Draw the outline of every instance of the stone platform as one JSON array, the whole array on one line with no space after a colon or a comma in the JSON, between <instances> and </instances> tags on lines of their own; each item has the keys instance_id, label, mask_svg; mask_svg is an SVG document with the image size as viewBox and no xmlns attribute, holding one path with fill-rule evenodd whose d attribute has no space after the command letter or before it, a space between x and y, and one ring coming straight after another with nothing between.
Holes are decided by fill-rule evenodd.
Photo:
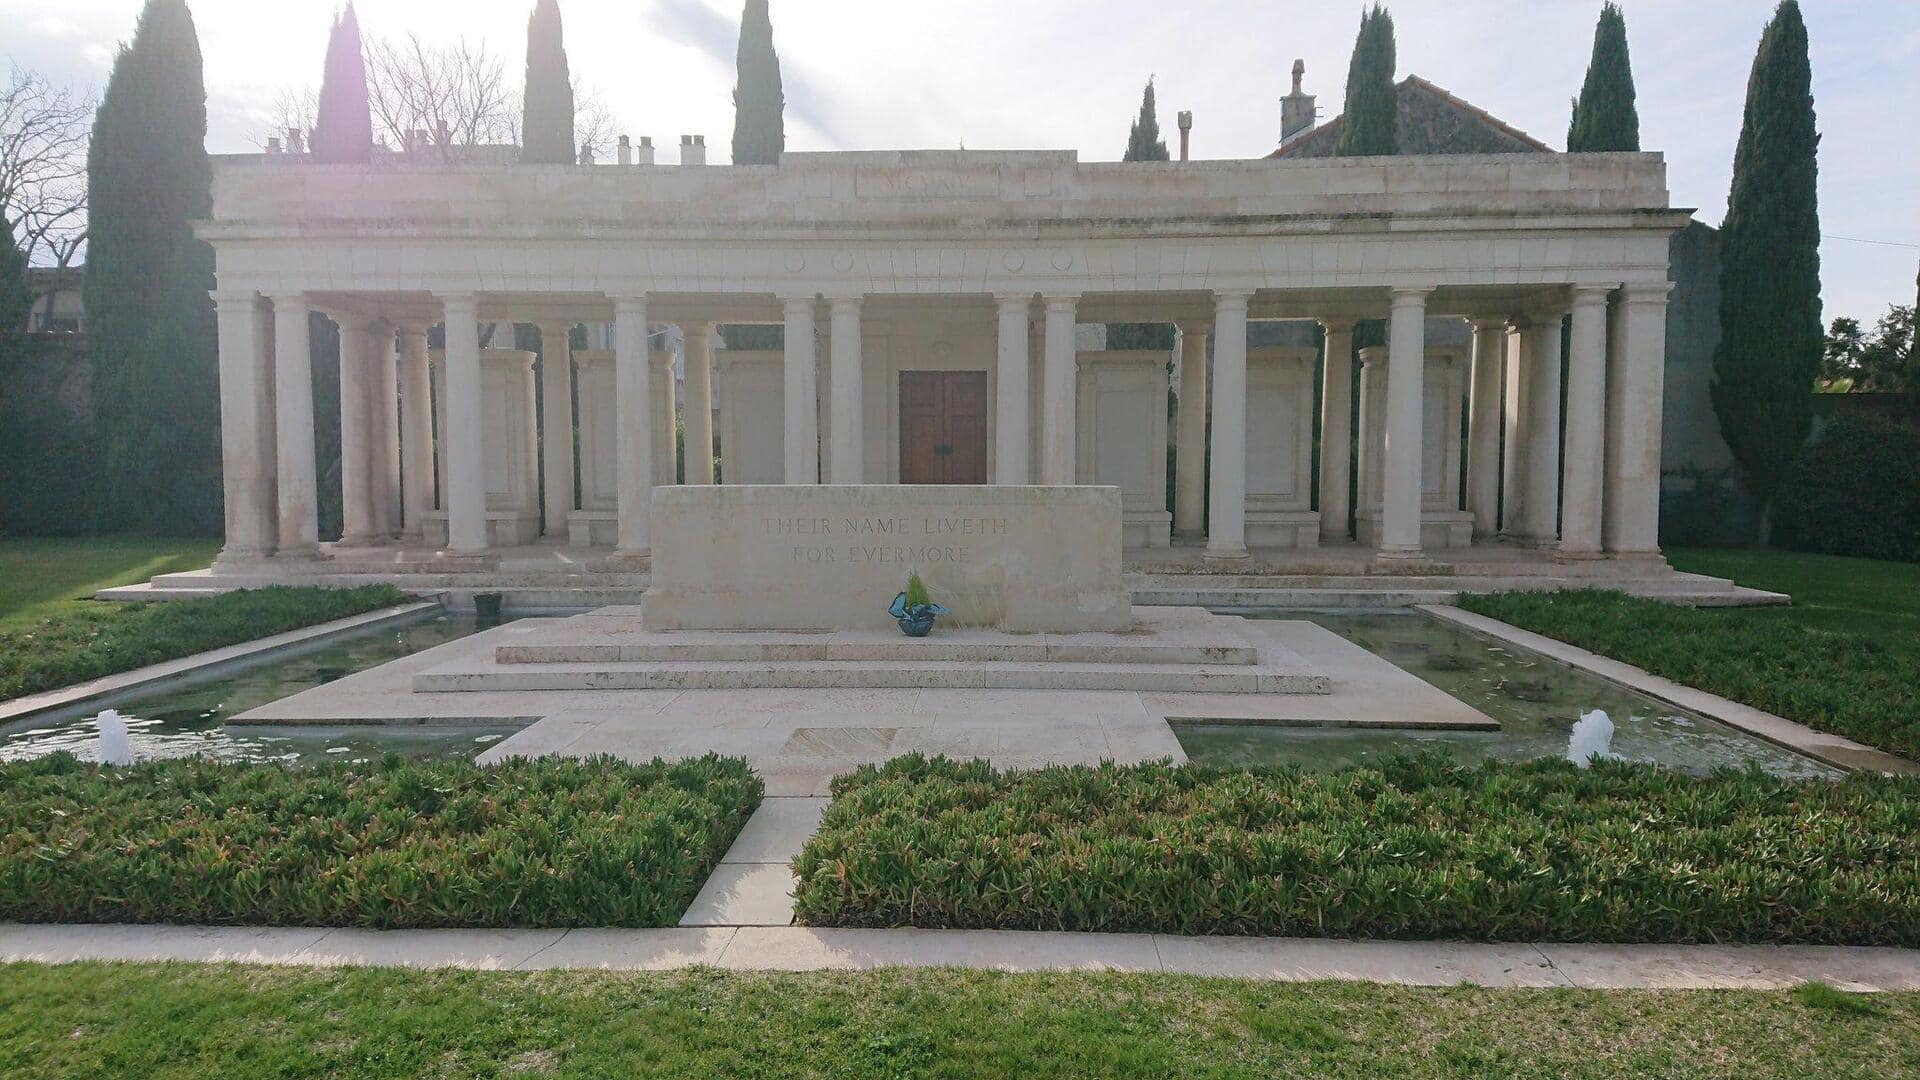
<instances>
[{"instance_id":1,"label":"stone platform","mask_svg":"<svg viewBox=\"0 0 1920 1080\"><path fill-rule=\"evenodd\" d=\"M1248 636L1244 620L1193 609L1136 609L1129 630L1113 632L1015 634L983 629L958 629L919 639L882 631L786 632L657 630L631 609L609 609L548 625L486 657L468 659L423 671L412 679L416 692L616 690L879 689L1071 690L1237 694L1327 694L1328 677L1284 645Z\"/></svg>"}]
</instances>

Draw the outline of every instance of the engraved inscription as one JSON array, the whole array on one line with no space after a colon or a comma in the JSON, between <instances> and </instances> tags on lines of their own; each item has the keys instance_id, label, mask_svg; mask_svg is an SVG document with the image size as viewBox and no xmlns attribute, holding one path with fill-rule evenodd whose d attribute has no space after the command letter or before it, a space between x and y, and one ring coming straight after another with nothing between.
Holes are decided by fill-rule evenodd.
<instances>
[{"instance_id":1,"label":"engraved inscription","mask_svg":"<svg viewBox=\"0 0 1920 1080\"><path fill-rule=\"evenodd\" d=\"M975 560L975 547L967 541L1006 538L1010 524L1005 517L964 515L883 516L865 515L837 517L807 516L764 516L759 521L763 536L786 543L787 559L794 564L825 566L876 564L918 565L939 563L968 564ZM809 542L791 543L798 538Z\"/></svg>"}]
</instances>

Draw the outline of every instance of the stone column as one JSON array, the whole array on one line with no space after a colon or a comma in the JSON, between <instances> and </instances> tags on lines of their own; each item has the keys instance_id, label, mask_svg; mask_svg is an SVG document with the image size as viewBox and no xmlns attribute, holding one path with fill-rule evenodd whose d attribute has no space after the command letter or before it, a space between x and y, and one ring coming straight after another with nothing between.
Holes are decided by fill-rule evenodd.
<instances>
[{"instance_id":1,"label":"stone column","mask_svg":"<svg viewBox=\"0 0 1920 1080\"><path fill-rule=\"evenodd\" d=\"M1031 377L1030 326L1031 294L997 294L998 334L996 384L995 457L995 483L1001 485L1026 485L1032 483L1031 459L1030 386Z\"/></svg>"},{"instance_id":2,"label":"stone column","mask_svg":"<svg viewBox=\"0 0 1920 1080\"><path fill-rule=\"evenodd\" d=\"M685 362L685 482L690 485L712 485L714 481L712 371L712 341L715 327L707 322L682 325Z\"/></svg>"},{"instance_id":3,"label":"stone column","mask_svg":"<svg viewBox=\"0 0 1920 1080\"><path fill-rule=\"evenodd\" d=\"M1353 392L1353 320L1323 320L1321 324L1324 332L1324 364L1320 451L1319 488L1320 531L1323 541L1340 542L1348 538L1351 507Z\"/></svg>"},{"instance_id":4,"label":"stone column","mask_svg":"<svg viewBox=\"0 0 1920 1080\"><path fill-rule=\"evenodd\" d=\"M1523 416L1526 387L1526 341L1521 320L1510 318L1508 324L1504 366L1505 374L1503 393L1503 431L1504 449L1501 473L1501 514L1500 531L1503 536L1519 539L1524 519L1522 507L1526 474L1522 464L1521 439L1524 432Z\"/></svg>"},{"instance_id":5,"label":"stone column","mask_svg":"<svg viewBox=\"0 0 1920 1080\"><path fill-rule=\"evenodd\" d=\"M1607 351L1606 328L1608 287L1575 288L1571 320L1562 487L1560 554L1576 558L1599 555L1602 538L1602 495L1605 472L1604 441Z\"/></svg>"},{"instance_id":6,"label":"stone column","mask_svg":"<svg viewBox=\"0 0 1920 1080\"><path fill-rule=\"evenodd\" d=\"M860 297L830 297L829 301L831 353L829 399L831 437L829 467L830 482L839 485L864 484L864 435L861 301Z\"/></svg>"},{"instance_id":7,"label":"stone column","mask_svg":"<svg viewBox=\"0 0 1920 1080\"><path fill-rule=\"evenodd\" d=\"M617 553L625 557L650 556L650 499L653 482L653 406L650 383L647 302L644 296L615 297L615 335L617 535Z\"/></svg>"},{"instance_id":8,"label":"stone column","mask_svg":"<svg viewBox=\"0 0 1920 1080\"><path fill-rule=\"evenodd\" d=\"M383 541L391 539L400 531L401 505L400 456L398 422L396 340L391 324L380 323L370 330L369 426L372 450L370 465L373 528L377 538Z\"/></svg>"},{"instance_id":9,"label":"stone column","mask_svg":"<svg viewBox=\"0 0 1920 1080\"><path fill-rule=\"evenodd\" d=\"M1074 341L1078 294L1051 294L1043 296L1045 312L1043 378L1043 448L1040 470L1041 483L1048 485L1073 485L1077 483L1076 449L1077 439L1077 353Z\"/></svg>"},{"instance_id":10,"label":"stone column","mask_svg":"<svg viewBox=\"0 0 1920 1080\"><path fill-rule=\"evenodd\" d=\"M218 562L257 560L272 555L276 547L274 491L275 465L274 366L259 312L259 297L252 290L222 290L214 293L217 313L220 404L225 522L224 544Z\"/></svg>"},{"instance_id":11,"label":"stone column","mask_svg":"<svg viewBox=\"0 0 1920 1080\"><path fill-rule=\"evenodd\" d=\"M1511 455L1517 458L1519 512L1507 529L1523 543L1549 547L1557 540L1560 469L1561 312L1554 311L1530 318L1520 332L1522 374L1516 439L1510 443Z\"/></svg>"},{"instance_id":12,"label":"stone column","mask_svg":"<svg viewBox=\"0 0 1920 1080\"><path fill-rule=\"evenodd\" d=\"M1498 533L1501 471L1500 450L1503 416L1503 389L1507 328L1504 320L1478 320L1473 323L1472 365L1470 375L1466 489L1467 509L1474 515L1473 534L1475 540L1489 539Z\"/></svg>"},{"instance_id":13,"label":"stone column","mask_svg":"<svg viewBox=\"0 0 1920 1080\"><path fill-rule=\"evenodd\" d=\"M572 383L571 323L555 321L541 324L541 431L543 498L543 537L565 541L569 534L568 514L574 509L574 419Z\"/></svg>"},{"instance_id":14,"label":"stone column","mask_svg":"<svg viewBox=\"0 0 1920 1080\"><path fill-rule=\"evenodd\" d=\"M1648 556L1658 555L1667 304L1671 282L1627 285L1614 303L1607 383L1603 541L1606 552Z\"/></svg>"},{"instance_id":15,"label":"stone column","mask_svg":"<svg viewBox=\"0 0 1920 1080\"><path fill-rule=\"evenodd\" d=\"M1250 558L1245 542L1247 335L1249 292L1224 292L1217 294L1214 326L1213 417L1210 471L1208 539L1204 556L1210 560L1240 561Z\"/></svg>"},{"instance_id":16,"label":"stone column","mask_svg":"<svg viewBox=\"0 0 1920 1080\"><path fill-rule=\"evenodd\" d=\"M273 296L275 345L274 388L277 451L275 456L278 511L278 555L283 558L318 558L317 522L317 475L314 410L311 379L310 310L305 294L293 293Z\"/></svg>"},{"instance_id":17,"label":"stone column","mask_svg":"<svg viewBox=\"0 0 1920 1080\"><path fill-rule=\"evenodd\" d=\"M434 506L435 464L432 428L431 384L427 327L413 323L398 329L402 511L402 541L416 544L424 542L424 517Z\"/></svg>"},{"instance_id":18,"label":"stone column","mask_svg":"<svg viewBox=\"0 0 1920 1080\"><path fill-rule=\"evenodd\" d=\"M1179 395L1177 401L1175 448L1175 502L1173 528L1178 534L1190 538L1200 538L1205 532L1205 506L1208 381L1207 342L1210 324L1198 320L1177 323L1180 336L1179 371Z\"/></svg>"},{"instance_id":19,"label":"stone column","mask_svg":"<svg viewBox=\"0 0 1920 1080\"><path fill-rule=\"evenodd\" d=\"M344 314L334 317L339 329L340 351L340 431L343 534L340 543L344 546L370 546L378 541L375 507L378 490L374 478L376 420L372 413L376 342L372 321L358 315Z\"/></svg>"},{"instance_id":20,"label":"stone column","mask_svg":"<svg viewBox=\"0 0 1920 1080\"><path fill-rule=\"evenodd\" d=\"M784 483L791 485L819 484L818 388L815 298L809 295L803 297L783 297L785 325L784 382Z\"/></svg>"},{"instance_id":21,"label":"stone column","mask_svg":"<svg viewBox=\"0 0 1920 1080\"><path fill-rule=\"evenodd\" d=\"M1379 556L1385 559L1412 559L1421 556L1421 538L1426 301L1430 288L1395 288L1393 292L1388 349L1388 378Z\"/></svg>"},{"instance_id":22,"label":"stone column","mask_svg":"<svg viewBox=\"0 0 1920 1080\"><path fill-rule=\"evenodd\" d=\"M489 546L483 453L481 364L476 297L471 293L442 295L445 324L444 430L447 489L444 500L449 522L448 554L458 556L482 555Z\"/></svg>"}]
</instances>

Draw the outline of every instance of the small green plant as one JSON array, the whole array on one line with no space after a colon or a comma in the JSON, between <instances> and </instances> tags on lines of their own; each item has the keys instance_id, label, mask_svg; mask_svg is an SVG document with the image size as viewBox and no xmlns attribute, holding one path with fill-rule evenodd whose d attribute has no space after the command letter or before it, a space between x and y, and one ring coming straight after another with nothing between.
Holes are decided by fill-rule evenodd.
<instances>
[{"instance_id":1,"label":"small green plant","mask_svg":"<svg viewBox=\"0 0 1920 1080\"><path fill-rule=\"evenodd\" d=\"M1866 995L1845 992L1825 983L1817 982L1800 983L1794 990L1794 994L1806 1008L1853 1017L1870 1017L1880 1015L1881 1011L1878 1005Z\"/></svg>"},{"instance_id":2,"label":"small green plant","mask_svg":"<svg viewBox=\"0 0 1920 1080\"><path fill-rule=\"evenodd\" d=\"M912 572L908 578L905 589L905 604L909 611L930 605L931 602L927 588L917 572Z\"/></svg>"}]
</instances>

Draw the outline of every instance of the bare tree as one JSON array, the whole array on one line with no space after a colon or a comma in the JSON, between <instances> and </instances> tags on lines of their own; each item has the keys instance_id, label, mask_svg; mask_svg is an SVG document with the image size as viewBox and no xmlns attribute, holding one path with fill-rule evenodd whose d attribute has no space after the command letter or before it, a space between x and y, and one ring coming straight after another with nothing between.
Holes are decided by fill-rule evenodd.
<instances>
[{"instance_id":1,"label":"bare tree","mask_svg":"<svg viewBox=\"0 0 1920 1080\"><path fill-rule=\"evenodd\" d=\"M405 147L411 132L426 130L437 142L443 125L450 143L472 145L511 141L520 109L507 76L504 60L488 51L484 43L473 43L464 38L445 46L430 45L413 33L401 40L370 38L366 47L370 101L378 138L395 147Z\"/></svg>"},{"instance_id":2,"label":"bare tree","mask_svg":"<svg viewBox=\"0 0 1920 1080\"><path fill-rule=\"evenodd\" d=\"M30 264L67 269L83 249L87 238L87 149L94 103L89 96L55 84L42 75L15 67L0 92L0 221L13 230L14 241L26 254Z\"/></svg>"}]
</instances>

